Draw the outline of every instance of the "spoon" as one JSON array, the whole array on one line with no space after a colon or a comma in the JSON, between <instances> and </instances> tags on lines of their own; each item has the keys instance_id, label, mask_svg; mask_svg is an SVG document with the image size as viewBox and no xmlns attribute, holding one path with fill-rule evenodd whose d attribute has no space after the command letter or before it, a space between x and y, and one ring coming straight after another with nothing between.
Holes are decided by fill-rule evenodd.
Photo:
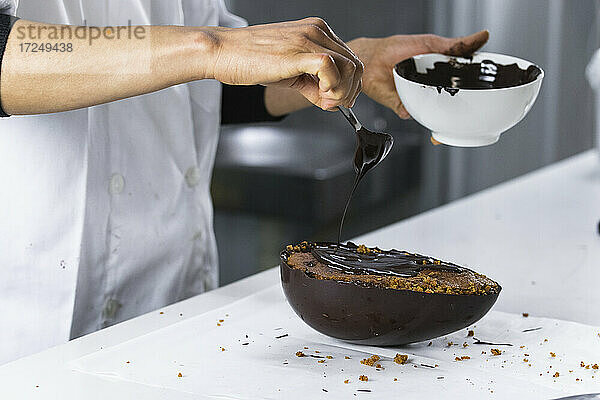
<instances>
[{"instance_id":1,"label":"spoon","mask_svg":"<svg viewBox=\"0 0 600 400\"><path fill-rule=\"evenodd\" d=\"M360 180L368 171L376 166L384 160L391 150L394 141L392 135L385 133L377 133L367 130L360 122L352 110L338 105L338 108L355 130L358 138L358 146L355 154L354 165L358 180Z\"/></svg>"}]
</instances>

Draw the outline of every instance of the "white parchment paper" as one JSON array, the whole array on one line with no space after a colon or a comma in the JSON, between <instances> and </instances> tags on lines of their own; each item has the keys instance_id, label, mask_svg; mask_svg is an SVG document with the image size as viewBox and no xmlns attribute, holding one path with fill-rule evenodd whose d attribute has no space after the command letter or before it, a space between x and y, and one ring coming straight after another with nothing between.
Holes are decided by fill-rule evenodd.
<instances>
[{"instance_id":1,"label":"white parchment paper","mask_svg":"<svg viewBox=\"0 0 600 400\"><path fill-rule=\"evenodd\" d=\"M570 322L495 312L491 312L473 327L474 337L468 337L468 329L435 340L397 348L381 348L352 345L326 337L308 327L293 312L284 299L281 288L277 285L219 309L186 320L113 347L104 349L72 362L72 369L107 379L117 379L195 394L202 398L235 399L400 398L444 398L479 399L483 397L496 398L535 398L548 399L569 395L600 391L600 370L579 366L600 363L600 328ZM382 370L360 364L360 360L374 354L381 356ZM403 366L391 361L396 353L409 354L409 362ZM493 345L475 344L476 340L497 343ZM491 348L502 350L502 355L492 355ZM302 351L308 357L296 357L296 351ZM366 375L369 381L363 382L358 379L360 375ZM464 356L471 358L458 361L454 358Z\"/></svg>"}]
</instances>

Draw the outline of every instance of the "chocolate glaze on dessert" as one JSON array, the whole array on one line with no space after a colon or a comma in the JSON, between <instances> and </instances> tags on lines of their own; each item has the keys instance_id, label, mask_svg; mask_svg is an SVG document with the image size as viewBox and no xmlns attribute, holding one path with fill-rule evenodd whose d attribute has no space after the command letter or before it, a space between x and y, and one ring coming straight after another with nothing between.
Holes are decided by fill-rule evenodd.
<instances>
[{"instance_id":1,"label":"chocolate glaze on dessert","mask_svg":"<svg viewBox=\"0 0 600 400\"><path fill-rule=\"evenodd\" d=\"M461 272L466 270L462 267L425 256L396 250L383 250L377 249L366 252L360 252L358 246L351 242L346 244L326 243L320 242L311 246L311 253L321 263L346 274L363 275L390 275L404 277L417 276L419 272L425 269L437 269L454 272Z\"/></svg>"},{"instance_id":2,"label":"chocolate glaze on dessert","mask_svg":"<svg viewBox=\"0 0 600 400\"><path fill-rule=\"evenodd\" d=\"M514 87L533 82L541 73L541 69L533 64L525 70L520 68L516 63L505 65L496 63L490 60L484 60L480 62L464 63L451 58L448 62L435 62L433 69L427 68L425 73L419 73L416 68L415 60L411 58L396 65L396 71L402 77L414 82L436 87L439 94L443 90L454 96L461 89L494 89Z\"/></svg>"},{"instance_id":3,"label":"chocolate glaze on dessert","mask_svg":"<svg viewBox=\"0 0 600 400\"><path fill-rule=\"evenodd\" d=\"M501 288L498 284L486 293L458 294L413 289L365 283L356 274L357 280L328 279L310 273L299 265L295 267L290 264L291 258L298 253L307 253L313 261L306 261L323 264L312 252L314 244L304 243L297 246L288 246L281 254L280 271L283 291L291 307L304 322L316 330L326 335L356 344L383 346L400 345L432 339L464 328L473 324L486 314L498 298ZM385 276L380 279L414 280L418 278L412 277ZM327 261L327 268L333 268L331 263ZM337 244L329 245L337 248Z\"/></svg>"}]
</instances>

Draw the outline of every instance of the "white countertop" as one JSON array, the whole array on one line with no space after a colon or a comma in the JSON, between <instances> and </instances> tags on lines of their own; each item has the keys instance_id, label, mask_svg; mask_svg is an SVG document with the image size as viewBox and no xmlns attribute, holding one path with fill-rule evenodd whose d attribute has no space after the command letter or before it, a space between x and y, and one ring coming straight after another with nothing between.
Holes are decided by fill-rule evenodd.
<instances>
[{"instance_id":1,"label":"white countertop","mask_svg":"<svg viewBox=\"0 0 600 400\"><path fill-rule=\"evenodd\" d=\"M427 254L468 266L493 278L502 284L503 291L494 310L505 311L570 320L600 326L600 289L600 236L597 231L600 218L600 162L596 153L588 151L572 158L469 197L363 236L355 241L385 248L395 247ZM140 395L145 399L198 398L190 394L116 380L101 379L93 375L72 371L67 363L103 348L112 346L228 304L272 285L278 281L278 270L272 269L233 284L95 333L63 345L0 367L0 394L1 398L38 399L130 399Z\"/></svg>"}]
</instances>

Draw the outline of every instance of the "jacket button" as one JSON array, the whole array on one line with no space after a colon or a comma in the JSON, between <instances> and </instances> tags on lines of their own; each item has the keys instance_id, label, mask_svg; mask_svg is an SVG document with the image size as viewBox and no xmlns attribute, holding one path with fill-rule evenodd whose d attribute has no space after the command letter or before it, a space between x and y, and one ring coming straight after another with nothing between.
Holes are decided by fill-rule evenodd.
<instances>
[{"instance_id":1,"label":"jacket button","mask_svg":"<svg viewBox=\"0 0 600 400\"><path fill-rule=\"evenodd\" d=\"M112 195L116 195L121 194L123 190L125 185L125 181L123 176L119 174L113 174L110 180L109 189L109 193Z\"/></svg>"},{"instance_id":2,"label":"jacket button","mask_svg":"<svg viewBox=\"0 0 600 400\"><path fill-rule=\"evenodd\" d=\"M190 188L197 186L200 180L200 172L199 168L194 166L195 167L190 167L187 171L185 175L185 179L187 184Z\"/></svg>"}]
</instances>

